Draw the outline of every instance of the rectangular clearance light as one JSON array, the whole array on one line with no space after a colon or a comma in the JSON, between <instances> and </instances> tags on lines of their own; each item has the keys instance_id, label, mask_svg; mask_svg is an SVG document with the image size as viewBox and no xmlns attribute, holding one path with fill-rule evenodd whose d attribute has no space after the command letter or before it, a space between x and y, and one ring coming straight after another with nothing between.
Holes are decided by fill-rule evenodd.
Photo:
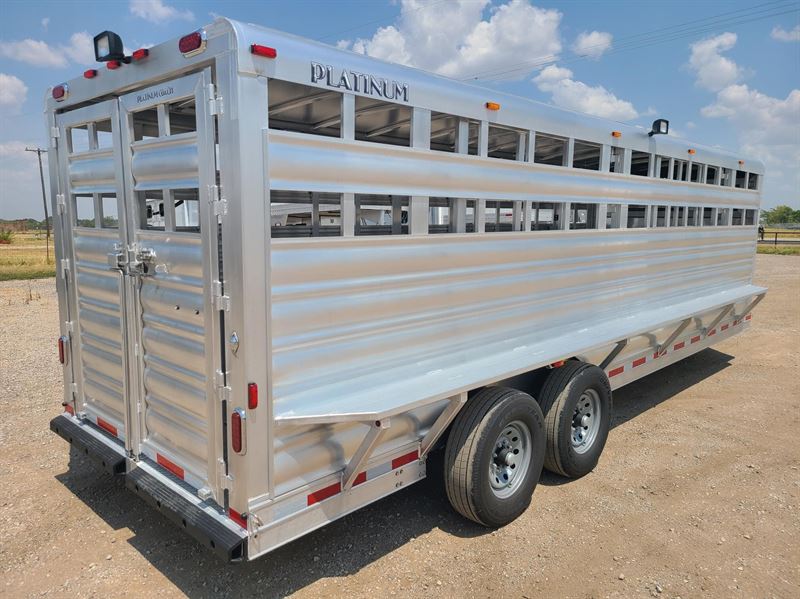
<instances>
[{"instance_id":1,"label":"rectangular clearance light","mask_svg":"<svg viewBox=\"0 0 800 599\"><path fill-rule=\"evenodd\" d=\"M277 57L277 50L270 47L257 44L253 44L249 47L252 54L263 57L273 59Z\"/></svg>"}]
</instances>

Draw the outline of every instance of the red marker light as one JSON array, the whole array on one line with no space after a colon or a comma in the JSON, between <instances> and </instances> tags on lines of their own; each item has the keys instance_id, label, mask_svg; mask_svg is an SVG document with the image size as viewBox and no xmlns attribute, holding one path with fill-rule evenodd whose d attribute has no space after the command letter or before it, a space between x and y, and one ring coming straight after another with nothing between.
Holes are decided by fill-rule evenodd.
<instances>
[{"instance_id":1,"label":"red marker light","mask_svg":"<svg viewBox=\"0 0 800 599\"><path fill-rule=\"evenodd\" d=\"M267 58L273 59L277 57L277 50L273 48L257 44L253 44L249 47L252 54L260 56Z\"/></svg>"},{"instance_id":2,"label":"red marker light","mask_svg":"<svg viewBox=\"0 0 800 599\"><path fill-rule=\"evenodd\" d=\"M68 86L65 84L55 86L52 90L52 97L57 101L63 101L67 97L68 93Z\"/></svg>"},{"instance_id":3,"label":"red marker light","mask_svg":"<svg viewBox=\"0 0 800 599\"><path fill-rule=\"evenodd\" d=\"M95 69L89 69L83 72L83 74L84 78L91 79L96 77L98 73L99 72Z\"/></svg>"},{"instance_id":4,"label":"red marker light","mask_svg":"<svg viewBox=\"0 0 800 599\"><path fill-rule=\"evenodd\" d=\"M149 49L144 48L135 50L131 56L134 61L139 61L144 59L149 56Z\"/></svg>"},{"instance_id":5,"label":"red marker light","mask_svg":"<svg viewBox=\"0 0 800 599\"><path fill-rule=\"evenodd\" d=\"M256 383L248 383L248 409L256 409L258 406L258 388Z\"/></svg>"},{"instance_id":6,"label":"red marker light","mask_svg":"<svg viewBox=\"0 0 800 599\"><path fill-rule=\"evenodd\" d=\"M242 440L242 416L240 410L233 410L231 417L231 444L232 448L235 453L241 453L243 445Z\"/></svg>"},{"instance_id":7,"label":"red marker light","mask_svg":"<svg viewBox=\"0 0 800 599\"><path fill-rule=\"evenodd\" d=\"M121 62L116 60L114 60L106 62L107 69L111 70L115 70L121 67L122 63Z\"/></svg>"},{"instance_id":8,"label":"red marker light","mask_svg":"<svg viewBox=\"0 0 800 599\"><path fill-rule=\"evenodd\" d=\"M199 30L182 37L179 41L179 51L186 57L190 57L203 51L204 51L206 44L206 36L204 31Z\"/></svg>"},{"instance_id":9,"label":"red marker light","mask_svg":"<svg viewBox=\"0 0 800 599\"><path fill-rule=\"evenodd\" d=\"M65 336L59 336L57 344L59 361L61 364L65 364L66 357L65 344Z\"/></svg>"}]
</instances>

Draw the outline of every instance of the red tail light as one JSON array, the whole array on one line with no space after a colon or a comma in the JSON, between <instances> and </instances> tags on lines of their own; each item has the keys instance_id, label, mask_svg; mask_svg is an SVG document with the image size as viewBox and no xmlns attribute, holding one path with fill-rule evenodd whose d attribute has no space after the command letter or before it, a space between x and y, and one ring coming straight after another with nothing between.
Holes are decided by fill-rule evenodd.
<instances>
[{"instance_id":1,"label":"red tail light","mask_svg":"<svg viewBox=\"0 0 800 599\"><path fill-rule=\"evenodd\" d=\"M83 72L83 74L84 78L91 79L97 76L98 72L96 69L89 69Z\"/></svg>"},{"instance_id":2,"label":"red tail light","mask_svg":"<svg viewBox=\"0 0 800 599\"><path fill-rule=\"evenodd\" d=\"M111 70L115 70L121 67L122 65L121 61L113 60L106 62L107 69Z\"/></svg>"},{"instance_id":3,"label":"red tail light","mask_svg":"<svg viewBox=\"0 0 800 599\"><path fill-rule=\"evenodd\" d=\"M255 44L251 44L250 50L252 54L268 58L273 59L277 57L277 53L276 49L269 47L261 45Z\"/></svg>"},{"instance_id":4,"label":"red tail light","mask_svg":"<svg viewBox=\"0 0 800 599\"><path fill-rule=\"evenodd\" d=\"M59 337L57 342L58 350L59 361L61 364L65 364L66 357L65 338L64 336Z\"/></svg>"},{"instance_id":5,"label":"red tail light","mask_svg":"<svg viewBox=\"0 0 800 599\"><path fill-rule=\"evenodd\" d=\"M231 419L231 424L230 428L231 434L231 444L232 448L235 453L242 453L243 447L243 421L246 417L241 409L236 409L232 412Z\"/></svg>"},{"instance_id":6,"label":"red tail light","mask_svg":"<svg viewBox=\"0 0 800 599\"><path fill-rule=\"evenodd\" d=\"M68 95L68 88L67 84L62 84L55 86L52 90L52 97L57 101L63 101Z\"/></svg>"},{"instance_id":7,"label":"red tail light","mask_svg":"<svg viewBox=\"0 0 800 599\"><path fill-rule=\"evenodd\" d=\"M143 48L137 50L133 52L132 57L133 61L140 61L149 56L149 49Z\"/></svg>"},{"instance_id":8,"label":"red tail light","mask_svg":"<svg viewBox=\"0 0 800 599\"><path fill-rule=\"evenodd\" d=\"M258 405L258 388L256 383L248 383L248 409L256 409Z\"/></svg>"},{"instance_id":9,"label":"red tail light","mask_svg":"<svg viewBox=\"0 0 800 599\"><path fill-rule=\"evenodd\" d=\"M206 46L206 35L204 31L200 30L182 37L179 41L179 51L186 57L191 57L204 51Z\"/></svg>"}]
</instances>

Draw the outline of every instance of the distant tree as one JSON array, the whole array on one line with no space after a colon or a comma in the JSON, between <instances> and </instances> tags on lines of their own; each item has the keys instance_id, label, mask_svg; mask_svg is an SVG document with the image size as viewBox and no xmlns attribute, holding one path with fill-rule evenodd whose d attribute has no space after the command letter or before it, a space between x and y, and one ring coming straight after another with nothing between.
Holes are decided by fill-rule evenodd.
<instances>
[{"instance_id":1,"label":"distant tree","mask_svg":"<svg viewBox=\"0 0 800 599\"><path fill-rule=\"evenodd\" d=\"M785 205L781 205L769 210L763 211L764 222L769 225L784 223L800 223L800 210L794 210L790 207Z\"/></svg>"}]
</instances>

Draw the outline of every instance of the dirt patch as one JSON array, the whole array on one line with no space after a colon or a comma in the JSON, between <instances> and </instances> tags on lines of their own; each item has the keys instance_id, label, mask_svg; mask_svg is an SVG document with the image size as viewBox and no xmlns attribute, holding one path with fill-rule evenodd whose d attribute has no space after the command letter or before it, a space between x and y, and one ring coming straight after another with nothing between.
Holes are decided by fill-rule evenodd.
<instances>
[{"instance_id":1,"label":"dirt patch","mask_svg":"<svg viewBox=\"0 0 800 599\"><path fill-rule=\"evenodd\" d=\"M2 451L0 515L1 594L9 596L280 596L295 593L299 596L588 597L800 597L800 409L800 258L758 255L755 282L771 289L754 314L752 329L616 392L614 429L597 470L579 481L568 481L545 474L529 511L502 530L488 531L461 519L449 506L433 463L429 479L334 523L250 564L223 564L84 459L69 455L66 444L48 430L48 420L60 411L61 381L56 355L57 309L54 280L0 283L0 447Z\"/></svg>"}]
</instances>

